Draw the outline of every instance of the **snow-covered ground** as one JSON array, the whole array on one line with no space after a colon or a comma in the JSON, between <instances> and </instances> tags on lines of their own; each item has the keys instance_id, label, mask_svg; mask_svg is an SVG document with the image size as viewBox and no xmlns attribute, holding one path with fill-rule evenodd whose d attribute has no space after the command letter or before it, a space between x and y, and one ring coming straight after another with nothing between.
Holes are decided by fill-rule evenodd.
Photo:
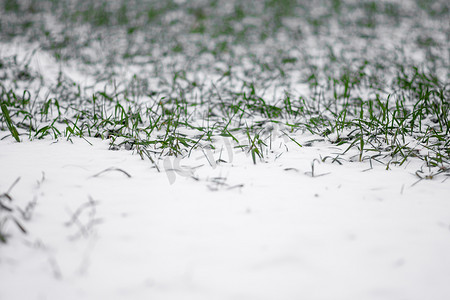
<instances>
[{"instance_id":1,"label":"snow-covered ground","mask_svg":"<svg viewBox=\"0 0 450 300\"><path fill-rule=\"evenodd\" d=\"M10 220L3 229L12 235L7 244L0 247L0 299L316 299L422 299L445 300L450 298L450 202L448 197L450 182L446 177L417 181L415 162L386 171L386 166L347 162L343 165L314 162L314 178L311 173L311 162L321 154L336 151L325 144L314 144L310 147L276 149L265 157L268 163L259 162L255 165L245 153L224 151L221 159L228 162L211 166L206 159L208 153L197 152L184 161L167 160L160 174L153 165L128 151L108 151L108 142L94 139L82 140L65 141L39 140L16 143L10 137L0 140L0 193L6 192L16 179L21 178L10 192L12 204L31 213L29 221L20 221L29 232L24 236ZM218 159L219 153L209 153L210 157Z\"/></svg>"},{"instance_id":2,"label":"snow-covered ground","mask_svg":"<svg viewBox=\"0 0 450 300\"><path fill-rule=\"evenodd\" d=\"M240 148L217 133L213 136L215 151L201 143L183 149L184 159L167 156L162 146L154 152L155 162L140 158L135 149L111 151L108 128L97 129L104 140L91 138L96 130L80 140L66 131L78 116L70 109L59 122L48 123L47 116L31 103L36 130L50 124L57 126L62 134L51 139L20 127L21 143L17 143L3 124L0 133L0 199L12 212L0 206L0 234L7 234L7 243L0 243L0 300L96 300L100 299L205 300L446 300L450 299L450 184L448 169L424 169L427 150L447 164L444 142L431 139L429 144L403 136L404 150L411 150L402 166L393 165L397 160L388 161L394 152L380 144L377 152L383 164L368 160L370 148L365 148L363 163L358 160L360 153L350 140L339 147L337 132L315 136L305 130L289 131L287 122L265 119L247 112L252 126L259 122L257 133L266 143L261 158L250 156L251 146ZM194 16L211 22L201 8L191 15L178 8L162 19L166 25L134 33L127 26L107 29L76 28L46 14L34 25L50 31L29 41L24 37L0 42L0 86L21 96L26 89L39 103L57 96L55 87L77 89L88 98L119 83L120 88L133 92L133 84L145 83L152 88L143 88L144 104L150 92L160 96L150 100L159 102L176 91L173 87L182 83L180 96L194 98L204 89L208 102L220 97L220 89L233 97L245 92L253 81L269 105L283 98L277 94L291 93L293 99L309 93L304 78L317 78L318 86L335 82L318 93L344 93L344 66L372 74L376 80L373 89L361 89L356 85L352 95L367 99L374 95L381 98L395 92L415 91L412 78L424 72L398 78L412 85L410 89L391 90L389 84L401 66L431 66L443 83L448 81L448 57L438 49L448 49L448 26L417 9L418 1L381 1L350 11L354 17L338 26L339 17L323 28L317 25L328 18L328 11L313 1L309 5L319 11L310 13L311 20L283 18L286 29L262 42L232 46L227 36L210 39L198 34L183 35ZM200 141L198 135L210 133L209 122L214 123L222 114L219 101L197 110L198 115L212 116L202 133L189 127L177 129L177 134L192 130L185 136ZM385 12L373 30L357 24L377 9L376 3L381 3L399 18L397 26ZM269 23L263 18L248 17L231 22L232 35L247 23L251 38ZM251 137L240 122L233 134L246 145ZM438 122L421 117L420 126L430 124L429 129L437 128ZM430 79L425 80L432 88L449 86ZM277 77L278 57L287 73ZM6 15L0 25L18 20ZM66 48L56 41L67 39L72 44ZM289 36L289 32L299 34L301 43ZM218 42L226 48L213 55ZM185 92L182 88L191 83L197 87ZM217 93L209 89L214 82L218 85ZM314 29L326 29L322 35L313 33ZM136 56L127 60L122 57L135 52ZM194 125L204 119L188 119ZM435 11L446 3L437 1ZM347 127L339 132L345 140ZM232 11L217 16L234 16ZM13 220L23 225L24 234ZM180 16L182 22L169 25ZM183 52L172 50L181 44ZM317 68L327 72L308 72ZM69 107L78 108L75 100ZM345 9L337 15L347 16Z\"/></svg>"}]
</instances>

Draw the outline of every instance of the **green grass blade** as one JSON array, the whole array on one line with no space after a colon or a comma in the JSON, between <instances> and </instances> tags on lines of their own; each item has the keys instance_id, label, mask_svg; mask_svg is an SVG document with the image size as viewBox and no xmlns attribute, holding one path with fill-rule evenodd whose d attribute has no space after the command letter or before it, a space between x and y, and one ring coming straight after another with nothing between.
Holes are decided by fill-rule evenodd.
<instances>
[{"instance_id":1,"label":"green grass blade","mask_svg":"<svg viewBox=\"0 0 450 300\"><path fill-rule=\"evenodd\" d=\"M15 139L17 142L21 142L17 130L14 125L10 117L9 112L5 104L2 104L1 107L2 112L4 116L8 128L12 135Z\"/></svg>"}]
</instances>

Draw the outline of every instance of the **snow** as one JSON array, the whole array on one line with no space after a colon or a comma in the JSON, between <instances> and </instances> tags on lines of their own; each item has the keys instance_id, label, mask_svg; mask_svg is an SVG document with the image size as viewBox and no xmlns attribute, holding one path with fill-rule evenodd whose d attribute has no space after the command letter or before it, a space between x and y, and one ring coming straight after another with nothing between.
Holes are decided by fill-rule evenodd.
<instances>
[{"instance_id":1,"label":"snow","mask_svg":"<svg viewBox=\"0 0 450 300\"><path fill-rule=\"evenodd\" d=\"M199 150L182 161L170 160L168 165L178 167L187 172L165 170L159 174L152 163L124 150L108 151L108 142L95 139L66 141L39 140L17 143L10 137L0 140L0 192L4 193L19 176L21 180L11 189L12 204L23 209L32 201L36 202L30 221L21 221L29 234L21 234L11 221L4 229L13 236L0 249L0 299L338 299L448 299L450 295L450 217L449 181L444 176L420 181L413 173L421 163L413 160L407 165L386 170L386 166L355 162L345 162L343 166L314 160L314 177L310 176L312 160L337 150L319 142L301 149L290 143L288 151L276 149L254 165L250 156L241 152L223 153L222 159L229 162L210 166L204 153ZM216 160L219 152L212 154Z\"/></svg>"},{"instance_id":2,"label":"snow","mask_svg":"<svg viewBox=\"0 0 450 300\"><path fill-rule=\"evenodd\" d=\"M10 235L7 244L0 244L0 300L31 299L63 300L130 299L175 300L179 299L286 300L399 300L450 300L450 181L444 173L422 181L415 173L424 163L411 156L403 167L358 161L359 153L352 149L341 156L343 165L320 160L328 155L334 157L345 150L305 133L294 138L304 147L299 147L285 136L274 141L261 160L254 164L251 155L232 148L232 141L216 140L216 150L197 149L184 159L168 157L158 161L160 173L151 161L143 160L132 151L109 151L109 141L90 138L28 141L25 135L18 144L4 131L0 131L0 194L7 191L16 179L21 178L9 193L13 200L9 205L31 213L27 221L16 208L14 215L28 231L24 235L10 219L0 230ZM82 64L76 59L61 64L38 43L31 44L20 39L16 42L0 42L0 55L6 59L17 57L18 66L26 66L37 79L27 84L26 89L39 89L41 98L51 97L47 88L55 84L60 74L76 83L85 94L108 88L101 73L116 74L122 84L145 78L155 92L159 92L158 79L173 82L173 70L194 67L184 55L163 57L164 46L149 49L150 57L135 56L132 64L118 62L108 70ZM378 46L368 47L366 37L354 38L349 48L348 33L330 25L331 37L312 37L303 21L294 18L282 20L285 26L293 30L301 27L305 40L291 49L292 57L310 56L315 66L322 67L329 59L329 45L333 45L333 52L351 62L355 52L385 58L387 68L396 55L405 55L405 62L420 62L426 59L426 51L409 45L424 33L429 32L438 43L446 45L446 26L423 18L424 28L416 30L416 18L407 19L395 28L388 22L376 30ZM263 72L246 56L248 49L238 45L233 48L235 59L227 54L218 62L210 52L219 39L210 41L209 48L197 61L215 72L209 73L199 69L185 77L206 87L232 68L238 80L228 79L229 90L243 91L243 81L251 82L254 75L267 77L269 86L260 87L268 104L275 103L281 93L292 93L292 98L306 94L309 88L300 82L305 75L295 64L282 85ZM87 47L81 47L74 57L91 58L93 62L105 61L113 51L123 55L129 42L123 33ZM261 62L271 62L268 49L292 45L285 32L274 38L269 37L264 45L248 43ZM278 128L276 123L262 122L261 134L279 136L287 128ZM57 38L61 30L56 19L44 20ZM138 35L134 47L145 45L146 35ZM241 24L258 25L258 19L246 17ZM193 36L179 38L185 45L195 44ZM89 27L80 32L80 39L90 39ZM437 73L445 77L447 63L437 67ZM417 7L413 4L406 15L414 16ZM338 134L330 134L327 139L337 141ZM411 2L393 1L408 8ZM168 16L167 22L180 16L175 13ZM212 115L221 116L222 111L215 109ZM184 133L194 136L200 133L192 131ZM367 91L356 91L369 98ZM350 133L344 130L339 137L344 137ZM195 53L195 49L186 48L187 53ZM237 59L237 66L227 63ZM381 95L393 91L376 91ZM325 83L329 78L317 78ZM417 146L418 151L430 151ZM323 15L323 10L312 14ZM5 212L0 210L0 221Z\"/></svg>"}]
</instances>

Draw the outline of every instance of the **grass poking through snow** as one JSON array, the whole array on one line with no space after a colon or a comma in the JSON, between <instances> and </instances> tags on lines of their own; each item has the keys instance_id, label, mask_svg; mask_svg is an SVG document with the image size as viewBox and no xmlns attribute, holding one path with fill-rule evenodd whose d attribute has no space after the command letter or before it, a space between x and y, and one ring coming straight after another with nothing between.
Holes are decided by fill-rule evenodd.
<instances>
[{"instance_id":1,"label":"grass poking through snow","mask_svg":"<svg viewBox=\"0 0 450 300\"><path fill-rule=\"evenodd\" d=\"M236 150L245 150L254 164L263 161L274 140L281 139L300 148L309 146L299 141L305 132L342 148L342 152L333 157L325 156L322 160L342 164L346 161L381 163L388 169L394 165L403 165L411 159L420 159L424 164L417 174L420 179L430 179L439 174L449 174L450 158L449 112L448 5L445 1L435 1L433 5L423 5L422 1L383 2L321 1L154 1L54 1L25 1L7 0L0 8L2 18L0 29L3 50L16 43L33 46L35 50L22 57L18 53L0 54L0 100L1 104L0 127L18 142L24 139L65 139L93 137L110 140L110 150L126 149L138 153L142 159L149 159L158 171L165 156L187 157L194 149L215 149L218 138L230 138ZM33 67L33 58L40 52L49 53L57 64L74 68L91 79L88 84L78 82L62 71L51 74Z\"/></svg>"}]
</instances>

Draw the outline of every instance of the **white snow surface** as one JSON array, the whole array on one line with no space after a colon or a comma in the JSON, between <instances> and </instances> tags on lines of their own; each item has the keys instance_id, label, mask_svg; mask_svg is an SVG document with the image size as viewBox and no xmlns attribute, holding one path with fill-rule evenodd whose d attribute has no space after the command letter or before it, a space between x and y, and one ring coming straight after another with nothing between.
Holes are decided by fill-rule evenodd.
<instances>
[{"instance_id":1,"label":"white snow surface","mask_svg":"<svg viewBox=\"0 0 450 300\"><path fill-rule=\"evenodd\" d=\"M450 300L450 182L443 177L419 181L414 174L419 162L412 161L405 167L393 167L388 171L384 165L375 165L370 169L367 163L347 162L343 165L315 162L315 176L311 177L311 161L330 150L322 144L310 147L296 148L294 144L280 156L268 154L267 163L259 162L255 165L245 153L235 152L221 157L228 162L210 167L203 152L197 151L181 163L169 158L159 174L151 162L142 160L130 151L108 151L108 142L95 139L66 141L39 140L16 143L10 136L0 140L0 193L4 193L19 176L21 180L11 189L12 205L24 209L35 200L36 205L28 222L17 216L29 233L23 235L12 221L3 229L12 235L6 244L0 244L0 299L243 299L334 299ZM167 166L184 170L172 171Z\"/></svg>"}]
</instances>

